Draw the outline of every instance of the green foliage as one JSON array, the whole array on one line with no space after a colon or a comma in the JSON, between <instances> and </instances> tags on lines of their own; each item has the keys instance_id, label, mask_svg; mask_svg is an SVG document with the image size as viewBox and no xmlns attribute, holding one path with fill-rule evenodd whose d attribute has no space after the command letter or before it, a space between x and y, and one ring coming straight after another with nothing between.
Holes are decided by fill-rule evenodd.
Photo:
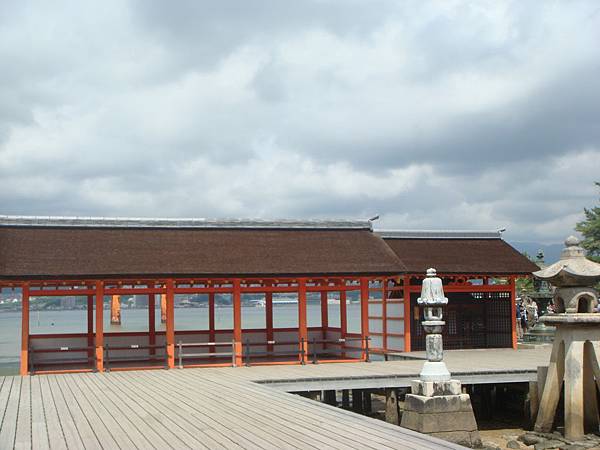
<instances>
[{"instance_id":1,"label":"green foliage","mask_svg":"<svg viewBox=\"0 0 600 450\"><path fill-rule=\"evenodd\" d=\"M523 291L531 292L534 291L533 281L532 278L528 277L529 278L517 278L516 281L516 289L517 295Z\"/></svg>"},{"instance_id":2,"label":"green foliage","mask_svg":"<svg viewBox=\"0 0 600 450\"><path fill-rule=\"evenodd\" d=\"M576 231L580 232L584 238L581 244L587 251L589 258L594 260L600 262L600 206L596 206L590 209L584 208L585 220L582 221L576 224ZM600 188L600 182L594 183Z\"/></svg>"}]
</instances>

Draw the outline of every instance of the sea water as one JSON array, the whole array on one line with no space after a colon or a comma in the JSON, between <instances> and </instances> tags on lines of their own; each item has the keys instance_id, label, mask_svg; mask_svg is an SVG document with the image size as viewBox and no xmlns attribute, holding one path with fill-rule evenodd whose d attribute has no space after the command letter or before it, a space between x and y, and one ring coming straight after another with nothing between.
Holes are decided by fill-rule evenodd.
<instances>
[{"instance_id":1,"label":"sea water","mask_svg":"<svg viewBox=\"0 0 600 450\"><path fill-rule=\"evenodd\" d=\"M43 310L30 312L30 334L87 333L87 310ZM18 367L21 344L21 312L0 312L0 374L15 373ZM121 325L110 325L110 311L104 309L104 332L148 331L148 309L121 309ZM175 330L208 330L208 308L175 308ZM273 312L275 328L298 327L298 311L297 304L274 305ZM242 311L242 329L266 328L266 311L264 307L243 306ZM233 329L233 310L231 306L215 307L215 329ZM348 332L360 333L360 303L347 303ZM308 303L307 308L307 327L321 326L321 305ZM330 327L339 327L340 323L339 304L329 304L328 309L328 319ZM156 331L162 331L166 328L160 322L160 309L156 309Z\"/></svg>"}]
</instances>

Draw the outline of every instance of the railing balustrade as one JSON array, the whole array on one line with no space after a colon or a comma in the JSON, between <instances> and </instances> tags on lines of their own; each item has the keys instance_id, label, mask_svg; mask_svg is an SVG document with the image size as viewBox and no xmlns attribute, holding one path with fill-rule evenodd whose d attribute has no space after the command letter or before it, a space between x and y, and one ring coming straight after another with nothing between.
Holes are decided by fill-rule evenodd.
<instances>
[{"instance_id":1,"label":"railing balustrade","mask_svg":"<svg viewBox=\"0 0 600 450\"><path fill-rule=\"evenodd\" d=\"M96 360L95 355L89 356L95 349L95 347L73 347L65 346L49 348L34 348L30 342L28 349L29 359L28 357L29 373L33 375L35 374L36 366L44 365L69 364L84 364L88 365L92 361L94 372L96 369ZM87 357L78 357L74 358L64 357L38 360L35 355L44 354L49 354L52 353L59 353L63 354L74 353L85 353Z\"/></svg>"},{"instance_id":2,"label":"railing balustrade","mask_svg":"<svg viewBox=\"0 0 600 450\"><path fill-rule=\"evenodd\" d=\"M110 364L116 362L128 362L151 361L164 361L165 368L168 368L168 357L166 345L145 345L133 344L125 346L123 345L113 347L108 344L105 344L104 349L104 368L106 371L110 371ZM120 356L111 356L110 351L117 351L148 350L158 349L160 348L165 349L165 355L155 355L150 352L146 355Z\"/></svg>"}]
</instances>

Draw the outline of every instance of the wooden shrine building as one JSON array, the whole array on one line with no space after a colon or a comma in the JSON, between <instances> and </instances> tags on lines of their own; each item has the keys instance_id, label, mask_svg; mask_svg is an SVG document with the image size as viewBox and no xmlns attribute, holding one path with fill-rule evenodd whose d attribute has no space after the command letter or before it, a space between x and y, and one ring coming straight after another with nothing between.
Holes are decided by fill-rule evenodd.
<instances>
[{"instance_id":1,"label":"wooden shrine building","mask_svg":"<svg viewBox=\"0 0 600 450\"><path fill-rule=\"evenodd\" d=\"M501 239L500 232L480 233L374 232L369 221L209 221L201 219L127 219L0 216L0 288L22 292L22 325L21 373L93 370L125 370L139 368L260 364L298 364L366 360L374 353L410 351L424 347L416 302L426 267L434 266L443 277L450 298L446 343L447 348L516 347L515 314L515 277L528 275L538 268ZM84 306L80 333L30 333L30 302L47 297L76 298ZM122 331L109 323L120 323L122 299L132 297L148 312L143 331ZM178 328L178 320L188 319L194 306L205 308L206 323ZM277 324L278 303L293 303L293 326ZM246 321L248 312L260 318L259 322ZM217 320L220 314L232 315L224 323Z\"/></svg>"}]
</instances>

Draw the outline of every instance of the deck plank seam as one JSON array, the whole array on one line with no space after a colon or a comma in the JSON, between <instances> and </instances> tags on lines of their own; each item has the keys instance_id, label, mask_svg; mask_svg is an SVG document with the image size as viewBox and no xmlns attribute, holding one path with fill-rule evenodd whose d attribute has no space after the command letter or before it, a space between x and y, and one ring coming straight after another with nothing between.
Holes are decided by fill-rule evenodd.
<instances>
[{"instance_id":1,"label":"deck plank seam","mask_svg":"<svg viewBox=\"0 0 600 450\"><path fill-rule=\"evenodd\" d=\"M252 424L248 420L247 416L242 415L245 413L236 408L236 414L232 414L232 417L236 417L237 420L248 424L243 428L249 432L252 432ZM277 441L281 441L280 437L263 429L262 431L270 436ZM286 447L293 448L307 448L306 446L300 447L295 446L288 443ZM211 405L216 402L211 394L210 399ZM183 386L173 382L168 383L172 386ZM199 395L202 394L206 394L200 392L196 389L192 390ZM192 408L200 412L194 405L188 405ZM182 385L188 388L190 387L187 385ZM309 444L306 444L312 447L313 449L313 446ZM265 439L260 438L261 440Z\"/></svg>"},{"instance_id":2,"label":"deck plank seam","mask_svg":"<svg viewBox=\"0 0 600 450\"><path fill-rule=\"evenodd\" d=\"M58 409L55 398L54 397L53 391L50 386L49 379L45 378L48 389L54 410L55 411L56 411L58 422L60 427L60 431L64 441L66 447L69 448L63 424L60 417L60 414L58 414ZM42 389L42 399L43 397L43 391Z\"/></svg>"},{"instance_id":3,"label":"deck plank seam","mask_svg":"<svg viewBox=\"0 0 600 450\"><path fill-rule=\"evenodd\" d=\"M138 424L131 418L134 417L152 431L159 440L161 440L168 446L170 445L163 439L161 435L151 428L151 426L128 405L121 398L117 396L109 386L105 386L106 388L104 391L105 395L110 396L110 401L120 412L124 416L128 419L128 420L150 445L152 447L157 449L154 442L146 438L144 433ZM96 387L99 391L103 391L101 382L99 384L99 377L92 375L91 377L87 376L86 378L89 382L87 385ZM118 402L116 402L111 398L116 395ZM130 410L129 414L126 410ZM96 389L92 389L90 390L95 391ZM121 404L117 403L121 402Z\"/></svg>"},{"instance_id":4,"label":"deck plank seam","mask_svg":"<svg viewBox=\"0 0 600 450\"><path fill-rule=\"evenodd\" d=\"M180 429L190 437L187 440L197 441L200 446L205 448L205 446L192 435L180 426L167 415L150 405L145 400L132 398L125 390L119 389L122 387L113 383L113 386L125 396L129 398L130 401L135 402L142 407L142 402L150 407L143 407L152 419L163 425L165 429L169 429L166 424L164 418L168 422L172 423L175 427ZM177 439L184 445L189 448L189 444L183 441L181 437L169 430L173 436ZM110 376L111 374L104 374L104 380L111 384ZM156 412L151 412L150 410L154 410Z\"/></svg>"}]
</instances>

